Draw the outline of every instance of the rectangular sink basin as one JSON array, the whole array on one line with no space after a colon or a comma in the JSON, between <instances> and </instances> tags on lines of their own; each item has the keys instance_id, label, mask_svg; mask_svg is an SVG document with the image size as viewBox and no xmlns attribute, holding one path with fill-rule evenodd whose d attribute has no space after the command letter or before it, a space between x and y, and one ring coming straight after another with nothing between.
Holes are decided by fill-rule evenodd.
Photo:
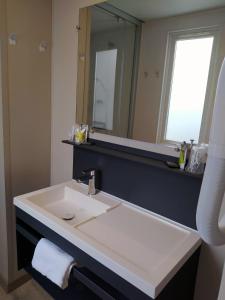
<instances>
[{"instance_id":1,"label":"rectangular sink basin","mask_svg":"<svg viewBox=\"0 0 225 300\"><path fill-rule=\"evenodd\" d=\"M127 270L119 275L135 285L137 281L134 274L142 279L139 281L141 289L141 280L148 283L151 282L154 291L153 295L151 289L142 290L147 294L154 298L158 296L161 291L175 274L180 267L187 259L187 254L193 246L199 247L199 237L196 233L169 222L151 214L125 204L121 205L108 212L108 213L77 227L79 231L88 236L93 242L101 245L103 253L109 255L122 266Z\"/></svg>"},{"instance_id":2,"label":"rectangular sink basin","mask_svg":"<svg viewBox=\"0 0 225 300\"><path fill-rule=\"evenodd\" d=\"M88 221L106 212L110 207L110 206L90 196L84 194L72 188L66 186L64 187L49 191L44 192L36 195L31 196L26 199L30 200L34 204L45 210L49 213L62 220L63 220L72 226L76 226Z\"/></svg>"}]
</instances>

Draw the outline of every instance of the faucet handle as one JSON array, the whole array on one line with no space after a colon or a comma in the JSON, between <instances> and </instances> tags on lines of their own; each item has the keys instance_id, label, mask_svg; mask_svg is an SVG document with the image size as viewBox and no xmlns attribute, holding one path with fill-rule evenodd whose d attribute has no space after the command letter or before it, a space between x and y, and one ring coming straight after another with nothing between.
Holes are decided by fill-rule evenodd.
<instances>
[{"instance_id":1,"label":"faucet handle","mask_svg":"<svg viewBox=\"0 0 225 300\"><path fill-rule=\"evenodd\" d=\"M96 169L90 168L88 169L86 169L82 171L82 174L85 175L95 176L96 172Z\"/></svg>"}]
</instances>

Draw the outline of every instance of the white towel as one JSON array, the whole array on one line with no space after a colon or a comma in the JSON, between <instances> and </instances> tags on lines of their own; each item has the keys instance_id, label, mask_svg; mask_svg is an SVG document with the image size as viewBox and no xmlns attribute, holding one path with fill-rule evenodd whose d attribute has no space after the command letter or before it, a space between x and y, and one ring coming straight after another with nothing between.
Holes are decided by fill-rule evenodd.
<instances>
[{"instance_id":1,"label":"white towel","mask_svg":"<svg viewBox=\"0 0 225 300\"><path fill-rule=\"evenodd\" d=\"M38 243L35 250L32 261L32 267L60 287L60 288L65 289L68 285L68 281L71 269L75 264L74 258L55 245L47 239L43 238Z\"/></svg>"}]
</instances>

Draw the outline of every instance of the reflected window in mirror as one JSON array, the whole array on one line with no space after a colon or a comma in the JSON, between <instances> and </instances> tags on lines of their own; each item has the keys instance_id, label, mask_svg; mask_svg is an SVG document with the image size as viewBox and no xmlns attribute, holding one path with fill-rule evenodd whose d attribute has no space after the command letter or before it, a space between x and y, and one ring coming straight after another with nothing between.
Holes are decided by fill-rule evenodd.
<instances>
[{"instance_id":1,"label":"reflected window in mirror","mask_svg":"<svg viewBox=\"0 0 225 300\"><path fill-rule=\"evenodd\" d=\"M193 34L189 33L185 34L176 33L169 34L168 41L168 53L165 66L166 71L164 81L163 90L165 101L164 107L162 106L161 126L162 130L161 137L161 142L180 142L194 140L196 143L204 141L204 132L208 131L210 124L205 122L203 117L204 107L209 105L208 101L212 104L214 99L207 94L210 89L210 70L212 74L213 59L216 54L212 55L213 49L215 50L214 43L216 32L206 32L198 31ZM166 110L167 114L164 113Z\"/></svg>"}]
</instances>

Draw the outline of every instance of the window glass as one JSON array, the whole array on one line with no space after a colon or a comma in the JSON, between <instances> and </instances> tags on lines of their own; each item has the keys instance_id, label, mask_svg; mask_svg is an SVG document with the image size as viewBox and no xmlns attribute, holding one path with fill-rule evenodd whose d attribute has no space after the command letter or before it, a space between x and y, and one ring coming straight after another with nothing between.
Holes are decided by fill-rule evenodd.
<instances>
[{"instance_id":1,"label":"window glass","mask_svg":"<svg viewBox=\"0 0 225 300\"><path fill-rule=\"evenodd\" d=\"M213 43L214 37L201 37L189 39L177 40L175 46L173 69L171 80L169 103L169 109L165 136L166 140L182 142L183 140L188 141L193 138L198 143L200 131L203 112L207 86L210 65Z\"/></svg>"}]
</instances>

